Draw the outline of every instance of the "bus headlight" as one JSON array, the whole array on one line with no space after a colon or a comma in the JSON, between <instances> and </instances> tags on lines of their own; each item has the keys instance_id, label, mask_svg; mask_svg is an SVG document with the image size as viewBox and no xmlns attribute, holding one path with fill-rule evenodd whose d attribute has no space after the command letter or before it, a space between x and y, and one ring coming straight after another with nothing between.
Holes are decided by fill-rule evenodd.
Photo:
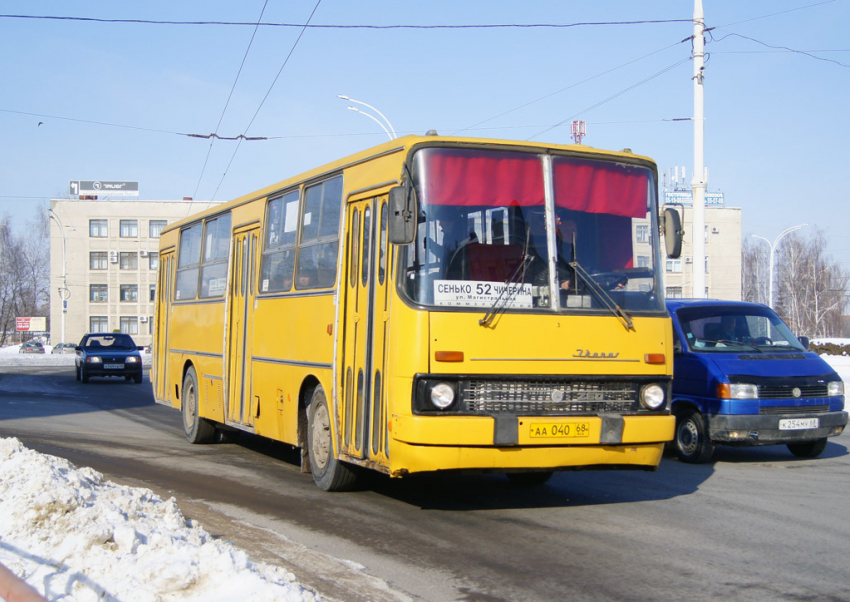
<instances>
[{"instance_id":1,"label":"bus headlight","mask_svg":"<svg viewBox=\"0 0 850 602\"><path fill-rule=\"evenodd\" d=\"M438 409L444 410L451 406L455 399L455 391L453 387L447 383L442 382L435 385L431 388L430 397L432 405Z\"/></svg>"},{"instance_id":2,"label":"bus headlight","mask_svg":"<svg viewBox=\"0 0 850 602\"><path fill-rule=\"evenodd\" d=\"M657 384L651 384L643 387L640 393L640 403L646 408L650 410L656 410L662 407L665 402L665 396L664 389Z\"/></svg>"},{"instance_id":3,"label":"bus headlight","mask_svg":"<svg viewBox=\"0 0 850 602\"><path fill-rule=\"evenodd\" d=\"M833 381L828 383L828 396L840 396L844 395L844 382L840 380L838 381Z\"/></svg>"}]
</instances>

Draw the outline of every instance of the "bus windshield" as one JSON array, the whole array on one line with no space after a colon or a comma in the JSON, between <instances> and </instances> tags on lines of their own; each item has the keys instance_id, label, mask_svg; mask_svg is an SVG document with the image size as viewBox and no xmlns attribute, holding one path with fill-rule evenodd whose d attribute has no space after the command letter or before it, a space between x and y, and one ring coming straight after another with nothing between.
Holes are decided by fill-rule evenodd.
<instances>
[{"instance_id":1,"label":"bus windshield","mask_svg":"<svg viewBox=\"0 0 850 602\"><path fill-rule=\"evenodd\" d=\"M509 311L545 310L563 312L599 311L616 305L626 311L664 311L663 295L659 295L655 184L653 172L645 167L592 159L473 149L425 148L413 155L413 180L421 206L416 241L406 248L403 292L415 303L443 308L476 309L500 305Z\"/></svg>"}]
</instances>

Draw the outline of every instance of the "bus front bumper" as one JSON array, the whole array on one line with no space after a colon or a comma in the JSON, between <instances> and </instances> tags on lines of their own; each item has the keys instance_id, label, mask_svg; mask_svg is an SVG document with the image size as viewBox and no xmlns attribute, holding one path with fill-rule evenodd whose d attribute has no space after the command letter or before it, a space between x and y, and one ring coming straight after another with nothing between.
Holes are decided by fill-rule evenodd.
<instances>
[{"instance_id":1,"label":"bus front bumper","mask_svg":"<svg viewBox=\"0 0 850 602\"><path fill-rule=\"evenodd\" d=\"M432 417L395 415L392 420L390 461L392 475L439 470L476 470L489 471L534 469L543 470L602 468L630 468L654 470L660 462L665 442L674 437L675 417L667 415L633 416L515 417L444 416Z\"/></svg>"}]
</instances>

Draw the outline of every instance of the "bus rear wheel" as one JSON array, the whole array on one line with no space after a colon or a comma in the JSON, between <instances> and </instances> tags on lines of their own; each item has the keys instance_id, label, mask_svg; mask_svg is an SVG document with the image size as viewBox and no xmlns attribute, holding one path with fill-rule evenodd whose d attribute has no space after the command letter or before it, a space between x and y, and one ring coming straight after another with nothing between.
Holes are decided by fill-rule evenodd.
<instances>
[{"instance_id":1,"label":"bus rear wheel","mask_svg":"<svg viewBox=\"0 0 850 602\"><path fill-rule=\"evenodd\" d=\"M199 396L196 372L191 366L187 371L183 381L182 396L182 411L184 431L187 439L190 443L197 444L209 443L213 441L216 430L212 423L199 416Z\"/></svg>"},{"instance_id":2,"label":"bus rear wheel","mask_svg":"<svg viewBox=\"0 0 850 602\"><path fill-rule=\"evenodd\" d=\"M313 393L311 401L307 409L308 421L308 451L312 475L317 486L324 491L343 491L351 489L355 484L357 476L353 468L340 461L335 457L331 435L331 417L326 397L322 388L318 386Z\"/></svg>"}]
</instances>

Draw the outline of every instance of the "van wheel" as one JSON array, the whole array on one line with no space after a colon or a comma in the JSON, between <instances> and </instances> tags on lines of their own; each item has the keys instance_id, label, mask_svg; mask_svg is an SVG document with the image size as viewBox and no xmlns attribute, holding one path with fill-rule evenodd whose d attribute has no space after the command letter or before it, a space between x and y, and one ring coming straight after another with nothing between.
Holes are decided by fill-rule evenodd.
<instances>
[{"instance_id":1,"label":"van wheel","mask_svg":"<svg viewBox=\"0 0 850 602\"><path fill-rule=\"evenodd\" d=\"M197 444L209 443L213 441L216 429L211 422L199 416L199 394L195 369L190 366L184 378L182 392L182 411L184 431L187 439L190 443Z\"/></svg>"},{"instance_id":2,"label":"van wheel","mask_svg":"<svg viewBox=\"0 0 850 602\"><path fill-rule=\"evenodd\" d=\"M803 458L814 458L820 455L825 449L827 442L827 438L822 438L817 440L798 443L790 443L786 445L793 455Z\"/></svg>"},{"instance_id":3,"label":"van wheel","mask_svg":"<svg viewBox=\"0 0 850 602\"><path fill-rule=\"evenodd\" d=\"M677 416L676 431L676 453L679 460L688 463L707 463L711 458L714 451L714 445L710 440L705 419L699 411L687 409Z\"/></svg>"},{"instance_id":4,"label":"van wheel","mask_svg":"<svg viewBox=\"0 0 850 602\"><path fill-rule=\"evenodd\" d=\"M331 435L331 418L325 394L321 387L317 387L313 393L311 401L307 409L308 419L308 451L312 475L317 486L324 491L343 491L351 489L355 484L357 476L353 468L340 461L335 457Z\"/></svg>"}]
</instances>

